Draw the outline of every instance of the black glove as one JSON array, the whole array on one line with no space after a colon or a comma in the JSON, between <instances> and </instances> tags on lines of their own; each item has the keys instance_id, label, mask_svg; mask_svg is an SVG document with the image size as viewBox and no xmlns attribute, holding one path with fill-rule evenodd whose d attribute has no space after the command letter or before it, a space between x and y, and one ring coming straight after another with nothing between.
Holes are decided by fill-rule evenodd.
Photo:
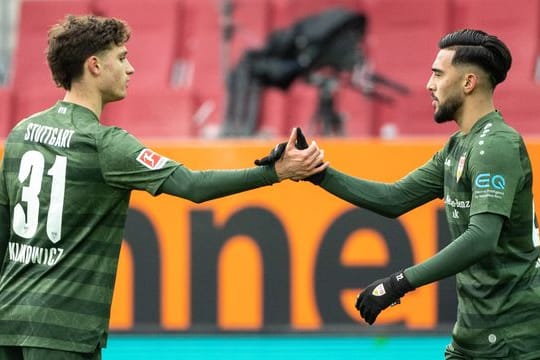
<instances>
[{"instance_id":1,"label":"black glove","mask_svg":"<svg viewBox=\"0 0 540 360\"><path fill-rule=\"evenodd\" d=\"M355 306L361 316L368 324L372 325L381 311L392 305L396 305L400 303L400 298L410 291L414 290L402 271L401 272L395 273L386 278L375 281L366 288L358 295Z\"/></svg>"},{"instance_id":2,"label":"black glove","mask_svg":"<svg viewBox=\"0 0 540 360\"><path fill-rule=\"evenodd\" d=\"M281 158L288 142L282 142L275 146L271 151L268 156L266 156L260 159L257 159L253 162L258 166L272 165ZM306 140L300 128L296 128L297 136L297 141L295 145L296 148L301 150L308 147Z\"/></svg>"},{"instance_id":3,"label":"black glove","mask_svg":"<svg viewBox=\"0 0 540 360\"><path fill-rule=\"evenodd\" d=\"M297 149L298 149L302 150L307 148L308 144L305 137L300 129L301 128L297 128L297 140L295 145ZM318 185L322 182L326 173L326 169L324 169L324 170L320 172L305 178L303 180L312 182L313 184Z\"/></svg>"},{"instance_id":4,"label":"black glove","mask_svg":"<svg viewBox=\"0 0 540 360\"><path fill-rule=\"evenodd\" d=\"M286 141L275 146L271 151L268 156L266 156L260 159L257 159L254 161L255 165L260 166L273 165L276 161L280 159L284 151L287 144Z\"/></svg>"},{"instance_id":5,"label":"black glove","mask_svg":"<svg viewBox=\"0 0 540 360\"><path fill-rule=\"evenodd\" d=\"M285 149L287 142L283 142L275 146L271 151L268 156L258 159L254 161L255 165L259 166L272 165L281 158ZM297 140L295 144L295 147L300 150L306 149L309 146L304 135L299 127L296 128L297 134ZM318 173L310 176L302 180L309 181L317 185L322 181L326 172L326 169Z\"/></svg>"}]
</instances>

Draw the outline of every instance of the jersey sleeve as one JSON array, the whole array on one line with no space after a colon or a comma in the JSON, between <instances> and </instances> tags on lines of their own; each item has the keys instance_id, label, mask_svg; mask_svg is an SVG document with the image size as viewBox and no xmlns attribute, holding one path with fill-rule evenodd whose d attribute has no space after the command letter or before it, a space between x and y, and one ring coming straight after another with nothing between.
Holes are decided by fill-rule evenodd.
<instances>
[{"instance_id":1,"label":"jersey sleeve","mask_svg":"<svg viewBox=\"0 0 540 360\"><path fill-rule=\"evenodd\" d=\"M520 151L519 142L510 137L501 135L496 135L487 137L471 150L470 158L468 166L469 176L472 188L470 216L480 213L488 212L509 217L511 212L513 202L517 191L523 179L523 170L521 166Z\"/></svg>"},{"instance_id":2,"label":"jersey sleeve","mask_svg":"<svg viewBox=\"0 0 540 360\"><path fill-rule=\"evenodd\" d=\"M7 249L10 230L10 213L8 197L7 193L7 189L5 181L3 161L0 168L0 269L2 268L2 264L6 250Z\"/></svg>"},{"instance_id":3,"label":"jersey sleeve","mask_svg":"<svg viewBox=\"0 0 540 360\"><path fill-rule=\"evenodd\" d=\"M124 130L114 127L110 127L105 129L98 139L98 146L100 166L102 170L102 174L105 180L109 185L125 189L144 190L156 196L161 185L174 171L180 165L175 161L169 159L146 147L138 140L133 136Z\"/></svg>"},{"instance_id":4,"label":"jersey sleeve","mask_svg":"<svg viewBox=\"0 0 540 360\"><path fill-rule=\"evenodd\" d=\"M4 167L4 163L2 159L2 163L0 165L0 205L5 205L5 206L9 205L8 199L7 188L5 180Z\"/></svg>"},{"instance_id":5,"label":"jersey sleeve","mask_svg":"<svg viewBox=\"0 0 540 360\"><path fill-rule=\"evenodd\" d=\"M437 198L442 198L444 189L444 165L445 149L439 151L428 161L423 165L413 171L397 182L398 186L401 188L402 196L406 198L414 197L415 193L417 198L423 199L423 202Z\"/></svg>"},{"instance_id":6,"label":"jersey sleeve","mask_svg":"<svg viewBox=\"0 0 540 360\"><path fill-rule=\"evenodd\" d=\"M324 179L321 184L322 188L340 198L357 206L370 210L387 217L397 217L425 203L443 195L444 176L443 161L443 156L441 152L437 152L432 158L423 165L396 182L392 183L386 183L368 180L349 175L332 168L328 168Z\"/></svg>"}]
</instances>

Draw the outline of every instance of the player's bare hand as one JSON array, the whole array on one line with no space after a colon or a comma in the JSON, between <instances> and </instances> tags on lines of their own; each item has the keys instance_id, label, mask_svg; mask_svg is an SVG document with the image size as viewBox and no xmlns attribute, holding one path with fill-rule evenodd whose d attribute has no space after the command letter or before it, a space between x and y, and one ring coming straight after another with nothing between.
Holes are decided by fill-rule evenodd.
<instances>
[{"instance_id":1,"label":"player's bare hand","mask_svg":"<svg viewBox=\"0 0 540 360\"><path fill-rule=\"evenodd\" d=\"M284 151L283 155L275 164L275 169L280 181L286 179L291 179L296 181L301 180L318 173L329 167L329 162L324 162L324 150L320 149L315 141L312 141L310 145L305 149L301 150L296 148L297 136L297 130L295 127L292 131Z\"/></svg>"}]
</instances>

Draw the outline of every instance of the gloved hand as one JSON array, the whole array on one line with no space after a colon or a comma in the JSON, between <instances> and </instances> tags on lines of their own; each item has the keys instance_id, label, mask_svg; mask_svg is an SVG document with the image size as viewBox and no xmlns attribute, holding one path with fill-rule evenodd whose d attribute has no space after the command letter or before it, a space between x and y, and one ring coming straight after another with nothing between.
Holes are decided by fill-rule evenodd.
<instances>
[{"instance_id":1,"label":"gloved hand","mask_svg":"<svg viewBox=\"0 0 540 360\"><path fill-rule=\"evenodd\" d=\"M282 142L284 143L280 143L274 147L268 155L260 159L257 159L254 161L255 165L260 166L273 165L276 161L280 159L283 154L284 151L287 144L287 142Z\"/></svg>"},{"instance_id":2,"label":"gloved hand","mask_svg":"<svg viewBox=\"0 0 540 360\"><path fill-rule=\"evenodd\" d=\"M388 277L373 282L358 295L355 306L361 316L368 324L372 325L375 321L380 312L390 306L396 305L400 303L400 298L410 291L415 289L413 288L405 276L403 271L392 274Z\"/></svg>"},{"instance_id":3,"label":"gloved hand","mask_svg":"<svg viewBox=\"0 0 540 360\"><path fill-rule=\"evenodd\" d=\"M272 165L281 158L288 142L282 142L275 146L271 151L268 156L258 159L254 161L255 165L259 166ZM296 148L300 150L306 149L309 146L303 133L299 127L296 128L297 134L297 139L295 145ZM302 180L309 181L317 185L322 181L326 172L326 168L324 170L316 174L310 176Z\"/></svg>"},{"instance_id":4,"label":"gloved hand","mask_svg":"<svg viewBox=\"0 0 540 360\"><path fill-rule=\"evenodd\" d=\"M297 128L297 141L295 145L297 149L298 149L302 150L307 148L308 144L305 137L300 129L301 128ZM318 185L322 182L326 173L326 169L324 169L324 170L320 172L310 176L304 179L303 180L312 182L313 184Z\"/></svg>"}]
</instances>

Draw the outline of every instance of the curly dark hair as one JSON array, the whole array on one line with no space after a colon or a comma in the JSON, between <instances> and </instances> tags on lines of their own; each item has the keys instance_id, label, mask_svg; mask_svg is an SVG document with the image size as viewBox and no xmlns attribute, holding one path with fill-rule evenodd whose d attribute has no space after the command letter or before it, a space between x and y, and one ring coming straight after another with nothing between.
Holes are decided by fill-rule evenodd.
<instances>
[{"instance_id":1,"label":"curly dark hair","mask_svg":"<svg viewBox=\"0 0 540 360\"><path fill-rule=\"evenodd\" d=\"M505 80L512 63L512 58L511 53L507 46L497 37L480 30L466 29L462 29L446 35L439 41L439 49L454 49L456 52L452 61L453 64L473 64L478 66L488 74L493 89L498 84Z\"/></svg>"},{"instance_id":2,"label":"curly dark hair","mask_svg":"<svg viewBox=\"0 0 540 360\"><path fill-rule=\"evenodd\" d=\"M130 27L122 20L91 15L76 16L68 15L59 23L51 27L48 33L47 61L56 85L70 91L73 81L83 75L83 65L87 58L102 51L112 48L113 45L120 46L127 42L130 36Z\"/></svg>"}]
</instances>

